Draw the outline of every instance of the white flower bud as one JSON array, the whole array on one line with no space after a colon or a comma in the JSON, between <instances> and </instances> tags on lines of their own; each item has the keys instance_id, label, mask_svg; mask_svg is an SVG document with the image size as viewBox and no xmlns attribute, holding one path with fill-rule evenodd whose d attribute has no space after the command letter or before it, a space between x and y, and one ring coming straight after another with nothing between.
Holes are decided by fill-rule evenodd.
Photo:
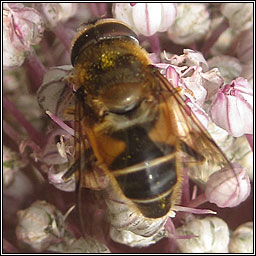
<instances>
[{"instance_id":1,"label":"white flower bud","mask_svg":"<svg viewBox=\"0 0 256 256\"><path fill-rule=\"evenodd\" d=\"M175 43L180 44L187 45L193 43L202 39L206 34L209 28L210 24L209 14L206 8L205 4L197 3L179 3L177 9L177 17L175 23L169 28L168 33L170 39Z\"/></svg>"},{"instance_id":2,"label":"white flower bud","mask_svg":"<svg viewBox=\"0 0 256 256\"><path fill-rule=\"evenodd\" d=\"M62 214L52 205L44 201L35 201L28 209L17 211L18 219L18 225L16 228L16 235L18 240L21 245L25 244L36 251L42 251L48 248L51 244L60 242L60 240L64 233L64 219Z\"/></svg>"},{"instance_id":3,"label":"white flower bud","mask_svg":"<svg viewBox=\"0 0 256 256\"><path fill-rule=\"evenodd\" d=\"M211 121L208 126L208 131L214 140L221 149L221 150L227 154L229 154L229 151L232 146L232 144L234 140L234 138L225 130L216 125L215 123ZM231 159L231 155L227 155L228 159L230 157Z\"/></svg>"},{"instance_id":4,"label":"white flower bud","mask_svg":"<svg viewBox=\"0 0 256 256\"><path fill-rule=\"evenodd\" d=\"M238 59L234 57L222 55L223 56L217 56L207 60L210 68L218 68L223 78L225 83L229 83L233 80L240 76L242 71L242 66Z\"/></svg>"},{"instance_id":5,"label":"white flower bud","mask_svg":"<svg viewBox=\"0 0 256 256\"><path fill-rule=\"evenodd\" d=\"M15 177L15 173L25 166L27 163L25 160L21 161L18 154L9 149L8 147L4 146L3 147L3 183L4 187L8 187L13 182Z\"/></svg>"},{"instance_id":6,"label":"white flower bud","mask_svg":"<svg viewBox=\"0 0 256 256\"><path fill-rule=\"evenodd\" d=\"M57 26L60 21L64 21L71 17L76 13L78 8L77 3L41 3L36 6L45 18L45 20L47 24L49 27L53 27Z\"/></svg>"},{"instance_id":7,"label":"white flower bud","mask_svg":"<svg viewBox=\"0 0 256 256\"><path fill-rule=\"evenodd\" d=\"M232 253L244 253L248 254L253 253L254 245L254 233L253 235L254 230L253 226L253 222L248 222L241 225L235 229L231 236L229 246L229 252Z\"/></svg>"},{"instance_id":8,"label":"white flower bud","mask_svg":"<svg viewBox=\"0 0 256 256\"><path fill-rule=\"evenodd\" d=\"M223 3L221 6L221 11L224 16L229 20L229 23L231 27L234 31L238 32L249 29L253 26L253 3Z\"/></svg>"},{"instance_id":9,"label":"white flower bud","mask_svg":"<svg viewBox=\"0 0 256 256\"><path fill-rule=\"evenodd\" d=\"M176 241L179 248L182 253L227 253L228 251L229 236L229 232L227 224L221 219L217 217L207 217L203 219L195 219L191 221L176 229L176 233L179 235L191 235L196 237L192 238L182 239L177 239Z\"/></svg>"},{"instance_id":10,"label":"white flower bud","mask_svg":"<svg viewBox=\"0 0 256 256\"><path fill-rule=\"evenodd\" d=\"M253 152L245 136L241 136L243 137L233 138L234 142L233 142L231 147L229 150L229 159L232 159L232 161L239 163L239 164L245 168L246 168L247 174L249 175L251 182L253 179Z\"/></svg>"}]
</instances>

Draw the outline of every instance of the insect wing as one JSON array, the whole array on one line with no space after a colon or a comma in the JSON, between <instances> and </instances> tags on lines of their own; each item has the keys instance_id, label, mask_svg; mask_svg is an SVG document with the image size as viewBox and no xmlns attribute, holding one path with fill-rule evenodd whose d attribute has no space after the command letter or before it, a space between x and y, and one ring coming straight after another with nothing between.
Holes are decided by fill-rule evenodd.
<instances>
[{"instance_id":1,"label":"insect wing","mask_svg":"<svg viewBox=\"0 0 256 256\"><path fill-rule=\"evenodd\" d=\"M75 172L76 181L77 207L82 231L84 235L96 236L95 232L101 220L95 220L95 217L100 210L100 202L99 197L94 190L100 189L101 185L99 179L103 174L95 167L95 158L92 150L88 142L88 139L85 127L85 113L83 105L83 101L76 99L75 110L75 159L77 159L74 165L78 167Z\"/></svg>"},{"instance_id":2,"label":"insect wing","mask_svg":"<svg viewBox=\"0 0 256 256\"><path fill-rule=\"evenodd\" d=\"M186 104L182 98L178 90L171 85L166 78L161 75L157 70L155 75L158 77L160 85L162 89L162 94L163 100L166 104L166 110L167 108L169 113L167 118L170 118L171 127L170 132L176 136L179 139L178 148L183 154L182 160L186 166L197 172L203 172L203 170L211 168L218 170L225 166L229 167L233 169L232 165L204 127L198 120L191 110Z\"/></svg>"}]
</instances>

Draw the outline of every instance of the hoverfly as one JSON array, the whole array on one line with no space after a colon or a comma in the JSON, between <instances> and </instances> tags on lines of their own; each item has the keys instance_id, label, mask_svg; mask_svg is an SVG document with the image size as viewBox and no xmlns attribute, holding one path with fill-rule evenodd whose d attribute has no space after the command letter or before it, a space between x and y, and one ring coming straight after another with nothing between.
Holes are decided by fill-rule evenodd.
<instances>
[{"instance_id":1,"label":"hoverfly","mask_svg":"<svg viewBox=\"0 0 256 256\"><path fill-rule=\"evenodd\" d=\"M114 19L105 19L89 25L80 30L73 40L71 52L71 61L74 68L72 79L74 84L76 101L74 113L75 119L76 161L72 168L63 176L66 178L76 171L78 180L86 180L92 168L90 159L96 159L98 165L109 178L113 186L127 202L146 218L160 218L167 215L180 201L184 167L191 164L201 165L207 162L229 164L227 159L207 132L195 117L183 100L179 93L158 70L152 65L147 53L139 44L136 34L125 24ZM89 144L85 143L88 138Z\"/></svg>"}]
</instances>

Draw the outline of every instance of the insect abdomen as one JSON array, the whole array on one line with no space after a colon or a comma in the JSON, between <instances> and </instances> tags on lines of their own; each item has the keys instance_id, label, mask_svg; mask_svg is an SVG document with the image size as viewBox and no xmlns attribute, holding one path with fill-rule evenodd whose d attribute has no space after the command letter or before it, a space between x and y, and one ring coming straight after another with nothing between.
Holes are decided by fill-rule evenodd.
<instances>
[{"instance_id":1,"label":"insect abdomen","mask_svg":"<svg viewBox=\"0 0 256 256\"><path fill-rule=\"evenodd\" d=\"M162 217L167 214L171 207L171 200L173 187L177 181L176 173L175 158L173 153L174 149L168 145L158 145L149 138L146 130L142 127L135 126L128 129L116 135L121 139L125 141L126 148L115 160L109 167L110 170L116 179L125 196L134 203L145 217L154 218Z\"/></svg>"}]
</instances>

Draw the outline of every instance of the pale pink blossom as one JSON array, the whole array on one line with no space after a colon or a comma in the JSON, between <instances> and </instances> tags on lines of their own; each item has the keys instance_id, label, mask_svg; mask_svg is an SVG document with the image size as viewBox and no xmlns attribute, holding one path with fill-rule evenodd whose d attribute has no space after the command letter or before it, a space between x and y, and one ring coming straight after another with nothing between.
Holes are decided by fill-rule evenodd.
<instances>
[{"instance_id":1,"label":"pale pink blossom","mask_svg":"<svg viewBox=\"0 0 256 256\"><path fill-rule=\"evenodd\" d=\"M132 6L128 3L114 3L112 10L114 17L123 21L130 25L137 33L147 36L151 36L157 32L163 32L167 30L171 26L175 20L176 16L176 4L170 3L138 3Z\"/></svg>"},{"instance_id":2,"label":"pale pink blossom","mask_svg":"<svg viewBox=\"0 0 256 256\"><path fill-rule=\"evenodd\" d=\"M58 25L61 20L62 22L67 20L71 17L75 15L78 9L78 4L76 3L42 3L40 4L36 4L35 6L42 14L45 19L46 24L51 27L54 27Z\"/></svg>"},{"instance_id":3,"label":"pale pink blossom","mask_svg":"<svg viewBox=\"0 0 256 256\"><path fill-rule=\"evenodd\" d=\"M209 113L215 123L222 128L228 131L232 136L237 137L241 136L245 134L253 134L253 91L251 86L246 79L240 77L232 81L231 84L226 85L218 91L215 99L212 103Z\"/></svg>"},{"instance_id":4,"label":"pale pink blossom","mask_svg":"<svg viewBox=\"0 0 256 256\"><path fill-rule=\"evenodd\" d=\"M209 70L209 66L202 53L194 50L188 49L185 48L182 55L175 55L170 58L167 58L168 63L169 63L176 66L185 66L192 67L194 66L201 67L204 72L208 71Z\"/></svg>"},{"instance_id":5,"label":"pale pink blossom","mask_svg":"<svg viewBox=\"0 0 256 256\"><path fill-rule=\"evenodd\" d=\"M13 46L18 50L29 50L31 45L37 45L41 40L43 35L44 29L44 25L43 20L40 14L36 10L32 8L26 7L22 4L4 4L4 21L8 24L9 32L9 37L11 41Z\"/></svg>"},{"instance_id":6,"label":"pale pink blossom","mask_svg":"<svg viewBox=\"0 0 256 256\"><path fill-rule=\"evenodd\" d=\"M74 175L67 179L63 179L63 175L68 171L68 165L66 165L66 168L65 168L61 166L59 166L59 170L62 167L62 170L58 171L54 170L57 169L52 166L49 169L48 173L48 177L49 183L56 187L58 189L63 191L70 192L75 191L76 187L76 181Z\"/></svg>"},{"instance_id":7,"label":"pale pink blossom","mask_svg":"<svg viewBox=\"0 0 256 256\"><path fill-rule=\"evenodd\" d=\"M238 205L242 202L246 200L250 193L251 189L250 181L245 169L241 167L237 164L233 164L232 169L230 165L226 167L217 172L213 173L209 178L208 182L207 182L205 191L205 195L209 202L214 203L219 207L223 208L224 207L234 207Z\"/></svg>"},{"instance_id":8,"label":"pale pink blossom","mask_svg":"<svg viewBox=\"0 0 256 256\"><path fill-rule=\"evenodd\" d=\"M26 56L25 53L31 50L31 45L35 45L39 43L43 35L44 29L43 19L40 15L36 10L32 8L26 7L22 4L5 3L3 7L3 33L3 61L4 67L8 68L13 67L20 66L24 61Z\"/></svg>"}]
</instances>

